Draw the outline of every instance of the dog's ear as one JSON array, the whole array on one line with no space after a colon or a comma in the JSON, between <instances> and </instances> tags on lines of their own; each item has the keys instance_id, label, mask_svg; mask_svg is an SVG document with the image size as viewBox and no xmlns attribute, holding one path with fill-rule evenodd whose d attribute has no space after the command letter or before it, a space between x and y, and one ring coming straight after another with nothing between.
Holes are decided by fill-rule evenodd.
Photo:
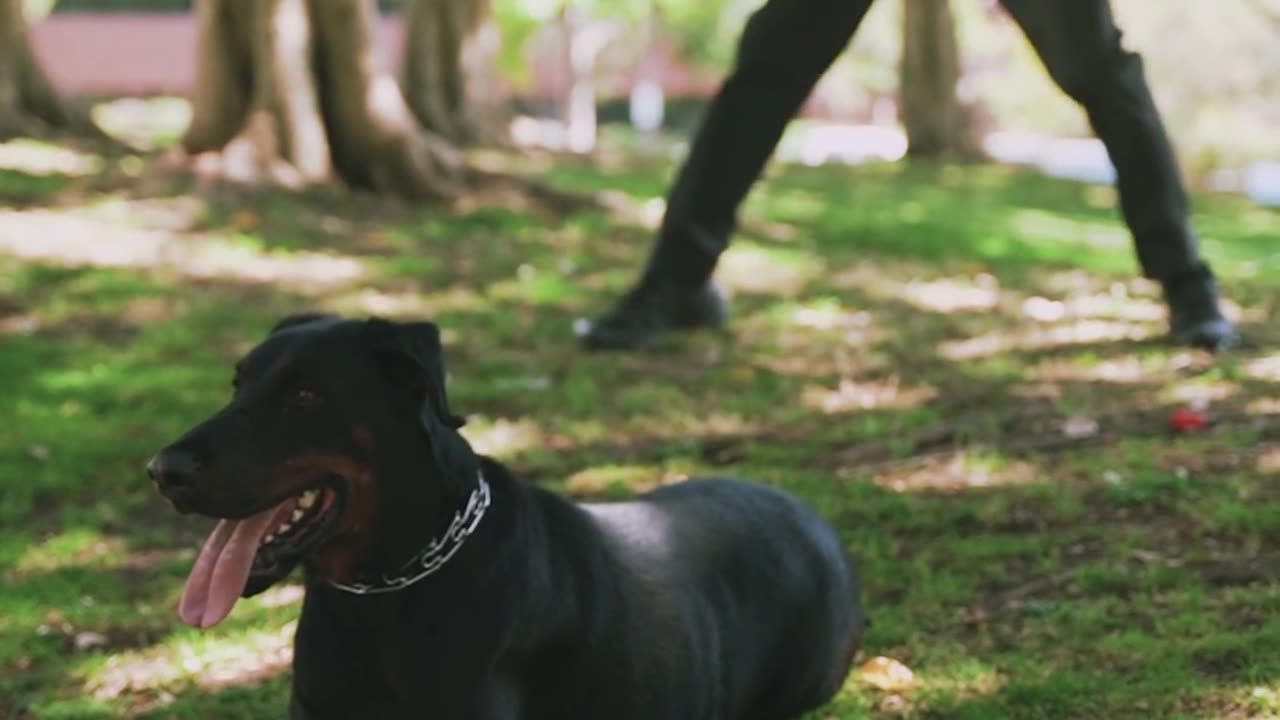
<instances>
[{"instance_id":1,"label":"dog's ear","mask_svg":"<svg viewBox=\"0 0 1280 720\"><path fill-rule=\"evenodd\" d=\"M465 424L465 420L450 411L446 389L446 375L439 329L435 324L426 321L399 323L374 318L367 322L379 355L391 380L411 395L417 404L417 416L428 437L438 471L449 487L465 495L475 486L478 461L471 447L457 430Z\"/></svg>"},{"instance_id":2,"label":"dog's ear","mask_svg":"<svg viewBox=\"0 0 1280 720\"><path fill-rule=\"evenodd\" d=\"M336 315L330 313L318 312L306 312L287 315L276 322L268 332L268 336L273 335L281 331L294 327L322 320L331 321L335 321L339 319Z\"/></svg>"}]
</instances>

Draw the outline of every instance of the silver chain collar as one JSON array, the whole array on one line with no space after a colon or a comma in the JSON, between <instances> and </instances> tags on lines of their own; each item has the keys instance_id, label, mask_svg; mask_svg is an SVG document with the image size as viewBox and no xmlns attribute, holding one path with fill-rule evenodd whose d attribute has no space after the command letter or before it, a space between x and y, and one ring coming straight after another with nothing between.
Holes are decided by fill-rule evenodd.
<instances>
[{"instance_id":1,"label":"silver chain collar","mask_svg":"<svg viewBox=\"0 0 1280 720\"><path fill-rule=\"evenodd\" d=\"M366 583L341 583L326 579L329 585L343 591L360 595L378 594L398 591L413 585L440 570L458 551L468 537L472 535L491 503L490 487L480 472L477 487L472 492L465 507L457 512L444 535L431 541L424 549L402 566L396 575L383 574L377 581Z\"/></svg>"}]
</instances>

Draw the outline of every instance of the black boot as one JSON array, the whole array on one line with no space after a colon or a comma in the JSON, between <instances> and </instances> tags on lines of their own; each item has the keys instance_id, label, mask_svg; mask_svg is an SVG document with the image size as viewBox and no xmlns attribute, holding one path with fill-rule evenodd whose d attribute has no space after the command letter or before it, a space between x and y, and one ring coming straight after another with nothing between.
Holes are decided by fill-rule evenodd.
<instances>
[{"instance_id":1,"label":"black boot","mask_svg":"<svg viewBox=\"0 0 1280 720\"><path fill-rule=\"evenodd\" d=\"M1161 281L1170 315L1170 336L1173 342L1214 351L1225 350L1239 343L1239 338L1232 325L1221 312L1217 284L1211 270L1202 264L1195 268L1172 278Z\"/></svg>"},{"instance_id":2,"label":"black boot","mask_svg":"<svg viewBox=\"0 0 1280 720\"><path fill-rule=\"evenodd\" d=\"M713 283L708 282L697 289L689 289L651 284L641 284L626 295L607 313L594 322L578 329L584 347L595 350L619 350L632 349L648 344L665 331L704 328L721 328L727 323L728 307L723 295Z\"/></svg>"}]
</instances>

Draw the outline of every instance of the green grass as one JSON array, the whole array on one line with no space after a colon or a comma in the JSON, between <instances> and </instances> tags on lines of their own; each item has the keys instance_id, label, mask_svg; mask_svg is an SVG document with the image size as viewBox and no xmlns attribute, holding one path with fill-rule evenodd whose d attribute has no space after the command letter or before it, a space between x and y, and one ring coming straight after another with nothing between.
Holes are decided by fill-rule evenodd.
<instances>
[{"instance_id":1,"label":"green grass","mask_svg":"<svg viewBox=\"0 0 1280 720\"><path fill-rule=\"evenodd\" d=\"M719 277L734 295L733 333L693 335L632 356L579 352L571 330L574 319L604 309L640 268L653 231L591 211L559 218L493 205L458 213L367 198L226 192L198 195L62 173L0 168L0 196L24 209L0 212L0 703L0 716L41 718L278 718L287 693L287 657L298 594L286 588L240 605L228 622L203 635L178 625L173 608L204 525L176 515L158 498L140 470L149 454L226 400L231 363L283 313L318 307L351 313L433 317L445 330L455 408L469 415L468 437L530 479L581 497L619 497L693 473L729 471L773 483L806 499L835 523L862 564L873 623L861 661L886 655L913 669L914 685L894 692L877 689L856 672L823 718L1263 718L1280 714L1280 405L1275 401L1280 215L1225 196L1197 196L1194 219L1252 344L1219 360L1164 345L1158 291L1139 279L1111 191L990 167L884 165L849 169L774 169L753 195ZM666 166L595 167L565 163L545 175L566 188L624 191L641 203L662 194L672 169ZM1172 406L1207 399L1217 423L1205 433L1177 438L1164 430ZM1067 418L1096 420L1100 434L1071 443L1061 441Z\"/></svg>"}]
</instances>

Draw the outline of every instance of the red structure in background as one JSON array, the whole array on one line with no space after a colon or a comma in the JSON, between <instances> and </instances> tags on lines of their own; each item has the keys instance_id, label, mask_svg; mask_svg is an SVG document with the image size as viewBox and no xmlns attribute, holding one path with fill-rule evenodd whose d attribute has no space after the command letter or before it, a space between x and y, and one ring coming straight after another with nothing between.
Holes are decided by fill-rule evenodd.
<instances>
[{"instance_id":1,"label":"red structure in background","mask_svg":"<svg viewBox=\"0 0 1280 720\"><path fill-rule=\"evenodd\" d=\"M182 13L67 13L51 15L31 26L32 40L37 57L61 92L74 95L107 96L186 95L194 78L196 26L194 15ZM681 63L670 48L662 48L654 60L664 89L671 96L706 95L713 91L719 78L704 76ZM558 65L553 58L540 58L533 63L536 74L532 88L523 94L536 98L557 97L564 82L558 77ZM399 16L383 16L383 44L392 67L398 66L403 51L403 27ZM630 72L620 74L601 88L601 96L625 97L630 88Z\"/></svg>"}]
</instances>

